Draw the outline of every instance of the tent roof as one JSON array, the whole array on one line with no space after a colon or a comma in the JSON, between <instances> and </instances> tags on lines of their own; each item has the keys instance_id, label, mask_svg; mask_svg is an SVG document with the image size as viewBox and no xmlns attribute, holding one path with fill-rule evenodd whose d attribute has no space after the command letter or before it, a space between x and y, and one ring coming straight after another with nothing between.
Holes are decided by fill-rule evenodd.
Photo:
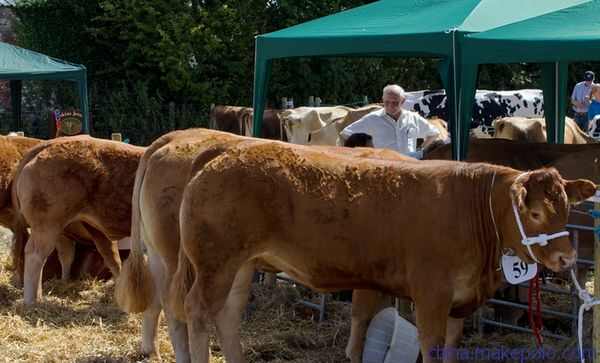
<instances>
[{"instance_id":1,"label":"tent roof","mask_svg":"<svg viewBox=\"0 0 600 363\"><path fill-rule=\"evenodd\" d=\"M465 37L465 61L480 63L516 62L520 61L539 62L548 62L582 60L600 60L600 0L591 0L569 7L557 10L547 14L476 34L470 34Z\"/></svg>"},{"instance_id":2,"label":"tent roof","mask_svg":"<svg viewBox=\"0 0 600 363\"><path fill-rule=\"evenodd\" d=\"M463 32L478 32L521 21L585 2L590 0L554 0L532 1L523 7L522 0L435 0L383 0L263 35L259 36L257 40L258 47L262 49L261 55L267 59L283 57L321 55L397 54L438 56L449 54L452 50L450 30L455 30Z\"/></svg>"},{"instance_id":3,"label":"tent roof","mask_svg":"<svg viewBox=\"0 0 600 363\"><path fill-rule=\"evenodd\" d=\"M600 59L600 42L596 41L599 27L596 21L600 0L437 0L381 0L376 2L257 37L255 59L254 107L254 135L260 135L268 75L274 58L309 56L410 56L439 57L445 60L440 66L441 77L451 101L449 119L451 128L454 157L463 157L466 150L471 114L470 100L476 89L477 65L483 63L506 63L522 61L540 61L546 63L543 68L545 100L548 112L548 136L554 142L560 142L564 128L564 107L557 92L566 88L566 66L556 61L574 59Z\"/></svg>"},{"instance_id":4,"label":"tent roof","mask_svg":"<svg viewBox=\"0 0 600 363\"><path fill-rule=\"evenodd\" d=\"M9 44L0 42L0 79L10 80L27 79L43 79L47 80L56 79L64 79L74 81L83 79L85 76L86 68L82 65L73 64L32 51Z\"/></svg>"}]
</instances>

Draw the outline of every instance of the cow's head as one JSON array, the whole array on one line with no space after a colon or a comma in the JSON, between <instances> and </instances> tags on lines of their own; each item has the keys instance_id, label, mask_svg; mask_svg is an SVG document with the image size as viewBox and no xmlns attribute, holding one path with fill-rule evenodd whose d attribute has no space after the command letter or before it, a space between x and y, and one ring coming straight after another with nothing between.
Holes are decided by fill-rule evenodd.
<instances>
[{"instance_id":1,"label":"cow's head","mask_svg":"<svg viewBox=\"0 0 600 363\"><path fill-rule=\"evenodd\" d=\"M522 174L514 180L510 190L514 213L508 213L508 218L513 218L513 223L506 236L510 241L511 246L522 259L532 262L536 260L552 270L556 272L563 270L572 266L576 258L576 251L571 244L568 234L564 233L568 218L570 204L579 203L595 194L596 188L595 184L587 180L579 179L574 181L564 180L554 168L542 169ZM527 241L534 241L538 239L542 242L530 244L530 250L526 247ZM521 221L526 240L519 229L517 221ZM548 240L545 236L549 236Z\"/></svg>"},{"instance_id":2,"label":"cow's head","mask_svg":"<svg viewBox=\"0 0 600 363\"><path fill-rule=\"evenodd\" d=\"M321 108L304 108L292 109L284 111L279 115L280 121L286 133L289 142L296 144L307 145L335 145L338 132L336 126L338 121L344 118L348 113L348 109L341 106Z\"/></svg>"},{"instance_id":3,"label":"cow's head","mask_svg":"<svg viewBox=\"0 0 600 363\"><path fill-rule=\"evenodd\" d=\"M315 110L310 110L307 112L298 112L295 110L286 110L280 114L280 120L286 133L289 142L296 144L305 145L309 143L309 137L312 132L315 132L325 126L325 122L321 119L321 115ZM324 115L330 117L332 115Z\"/></svg>"}]
</instances>

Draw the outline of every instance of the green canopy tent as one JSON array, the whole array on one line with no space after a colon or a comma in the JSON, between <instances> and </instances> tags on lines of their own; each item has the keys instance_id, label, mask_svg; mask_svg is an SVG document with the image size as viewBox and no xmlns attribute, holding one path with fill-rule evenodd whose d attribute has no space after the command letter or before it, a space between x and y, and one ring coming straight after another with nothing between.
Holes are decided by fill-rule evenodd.
<instances>
[{"instance_id":1,"label":"green canopy tent","mask_svg":"<svg viewBox=\"0 0 600 363\"><path fill-rule=\"evenodd\" d=\"M257 37L255 45L254 120L253 134L259 137L265 104L269 73L273 59L306 56L364 56L429 57L441 58L440 74L448 97L450 130L453 136L453 156L458 159L465 158L470 122L470 118L458 117L467 115L466 110L471 108L473 99L461 99L467 92L463 90L461 82L476 83L469 79L473 65L468 63L468 71L463 73L464 61L463 39L466 35L481 32L526 20L588 2L590 0L557 0L531 1L525 7L521 0L405 0L383 0Z\"/></svg>"},{"instance_id":2,"label":"green canopy tent","mask_svg":"<svg viewBox=\"0 0 600 363\"><path fill-rule=\"evenodd\" d=\"M460 55L463 65L461 97L469 98L475 91L475 77L479 64L527 62L542 64L542 74L544 81L544 106L548 129L548 138L551 142L562 143L564 138L564 119L566 112L566 104L563 100L566 93L568 63L573 61L592 60L600 60L600 0L593 0L533 18L480 33L466 35L463 40ZM462 118L469 118L471 110L467 107L461 110Z\"/></svg>"},{"instance_id":3,"label":"green canopy tent","mask_svg":"<svg viewBox=\"0 0 600 363\"><path fill-rule=\"evenodd\" d=\"M89 133L89 115L87 91L87 77L86 68L82 65L74 64L6 43L0 42L0 79L9 80L11 89L11 96L16 123L20 126L21 92L22 80L66 80L76 82L78 89L80 100L80 107L83 117L83 133Z\"/></svg>"}]
</instances>

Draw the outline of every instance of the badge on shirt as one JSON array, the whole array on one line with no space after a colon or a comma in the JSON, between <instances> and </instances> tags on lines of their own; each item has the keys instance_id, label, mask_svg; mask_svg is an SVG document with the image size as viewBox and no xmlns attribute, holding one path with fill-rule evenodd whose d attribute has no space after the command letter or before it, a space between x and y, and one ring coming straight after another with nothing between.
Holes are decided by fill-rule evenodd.
<instances>
[{"instance_id":1,"label":"badge on shirt","mask_svg":"<svg viewBox=\"0 0 600 363\"><path fill-rule=\"evenodd\" d=\"M408 125L406 131L407 137L410 139L416 138L418 135L418 130L416 126L412 125Z\"/></svg>"},{"instance_id":2,"label":"badge on shirt","mask_svg":"<svg viewBox=\"0 0 600 363\"><path fill-rule=\"evenodd\" d=\"M527 281L531 279L537 274L537 263L529 264L522 260L517 256L503 255L501 260L502 268L504 275L507 282L514 285Z\"/></svg>"}]
</instances>

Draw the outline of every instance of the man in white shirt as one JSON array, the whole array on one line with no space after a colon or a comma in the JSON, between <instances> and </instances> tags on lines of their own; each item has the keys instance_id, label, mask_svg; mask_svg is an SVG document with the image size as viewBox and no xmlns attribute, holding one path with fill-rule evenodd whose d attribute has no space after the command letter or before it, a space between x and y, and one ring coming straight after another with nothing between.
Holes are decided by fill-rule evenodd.
<instances>
[{"instance_id":1,"label":"man in white shirt","mask_svg":"<svg viewBox=\"0 0 600 363\"><path fill-rule=\"evenodd\" d=\"M401 109L405 101L405 96L403 88L398 85L392 85L388 85L384 88L382 97L384 108L370 113L366 115L359 120L343 129L340 135L343 140L348 139L352 134L363 133L371 135L374 148L388 148L410 156L417 156L417 138L424 138L423 148L429 145L439 135L439 131L420 115L418 113Z\"/></svg>"}]
</instances>

